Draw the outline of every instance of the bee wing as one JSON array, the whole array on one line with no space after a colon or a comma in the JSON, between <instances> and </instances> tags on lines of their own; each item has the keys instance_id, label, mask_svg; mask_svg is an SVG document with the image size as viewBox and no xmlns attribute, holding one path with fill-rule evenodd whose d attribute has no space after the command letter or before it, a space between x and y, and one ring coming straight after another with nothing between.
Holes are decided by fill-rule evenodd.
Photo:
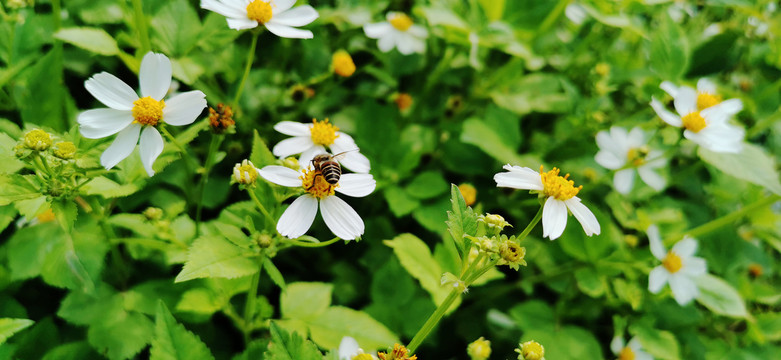
<instances>
[{"instance_id":1,"label":"bee wing","mask_svg":"<svg viewBox=\"0 0 781 360\"><path fill-rule=\"evenodd\" d=\"M334 160L340 161L345 157L347 153L354 151L359 151L359 148L354 148L356 149L347 150L337 154L334 154L333 157Z\"/></svg>"}]
</instances>

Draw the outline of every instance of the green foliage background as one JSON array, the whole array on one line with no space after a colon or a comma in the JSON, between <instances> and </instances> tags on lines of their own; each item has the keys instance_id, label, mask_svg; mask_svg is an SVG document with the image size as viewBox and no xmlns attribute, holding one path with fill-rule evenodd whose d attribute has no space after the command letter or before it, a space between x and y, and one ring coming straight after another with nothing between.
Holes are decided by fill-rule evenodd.
<instances>
[{"instance_id":1,"label":"green foliage background","mask_svg":"<svg viewBox=\"0 0 781 360\"><path fill-rule=\"evenodd\" d=\"M135 153L109 172L100 173L99 156L111 141L81 138L75 118L79 111L102 106L84 90L84 79L104 70L135 86L140 60L149 49L168 55L180 90L203 90L210 106L231 101L243 72L251 35L227 28L224 16L201 9L197 1L39 0L25 6L4 0L0 17L0 344L0 359L321 359L347 335L355 337L364 349L383 349L412 338L449 291L440 286L441 273L459 271L459 252L450 235L470 232L451 216L471 216L449 184L472 183L477 189L476 213L498 213L515 226L508 233L519 233L538 211L539 201L525 192L496 187L493 177L504 164L561 169L585 188L579 194L601 223L601 235L587 238L573 217L561 239L551 242L536 228L525 241L527 268L494 270L475 283L417 351L420 359L464 359L467 344L481 336L491 340L495 358L513 357L518 342L533 339L545 345L548 360L612 358L609 344L614 335L638 336L647 352L660 359L771 359L781 352L779 257L781 250L781 206L761 202L781 193L777 161L781 151L781 14L774 1L538 1L526 0L354 1L308 1L319 11L311 40L285 39L263 32L245 90L236 106L236 132L225 136L208 177L202 225L196 231L197 186L204 168L189 168L187 163L204 164L211 139L205 114L191 126L171 130L188 153L168 142L149 179ZM328 118L356 141L371 162L378 189L369 197L350 200L367 225L362 240L315 249L279 245L277 253L260 255L256 236L277 234L246 194L230 183L232 165L248 157L258 167L278 163L268 149L285 137L271 128L281 120L305 121ZM658 87L663 80L692 85L701 77L713 78L724 98L741 98L745 109L735 119L747 129L746 150L738 156L713 153L681 140L680 130L663 124L648 104L652 96L669 101ZM659 296L647 292L648 271L659 264L648 250L645 229L659 223L668 246L687 232L747 207L751 210L699 233L699 255L709 262L701 300L682 307L665 290ZM615 125L654 132L653 145L670 151L671 161L662 172L669 186L659 193L638 181L630 194L623 196L612 189L612 174L594 161L596 133ZM13 149L28 130L41 128L79 147L75 166L93 179L68 195L39 187L30 167L17 158ZM387 10L404 11L430 30L425 54L381 53L360 26L382 20ZM253 192L276 218L283 212L289 192L261 181ZM340 48L350 52L359 70L346 79L331 74L331 54ZM323 240L331 235L319 218L308 234ZM400 92L410 94L414 104L401 111L394 101ZM164 217L151 220L142 213L149 207L162 208ZM30 221L52 207L56 222ZM582 24L567 19L573 9L581 9ZM258 297L247 297L259 277Z\"/></svg>"}]
</instances>

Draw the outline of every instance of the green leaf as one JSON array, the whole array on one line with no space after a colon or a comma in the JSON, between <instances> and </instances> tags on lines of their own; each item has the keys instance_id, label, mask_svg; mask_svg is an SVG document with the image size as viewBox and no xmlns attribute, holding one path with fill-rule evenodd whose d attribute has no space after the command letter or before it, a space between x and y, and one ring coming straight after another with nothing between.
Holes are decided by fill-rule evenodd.
<instances>
[{"instance_id":1,"label":"green leaf","mask_svg":"<svg viewBox=\"0 0 781 360\"><path fill-rule=\"evenodd\" d=\"M414 219L416 220L427 229L432 232L439 234L447 230L446 222L447 220L447 209L450 207L446 198L443 197L432 203L422 205L414 210L412 214Z\"/></svg>"},{"instance_id":2,"label":"green leaf","mask_svg":"<svg viewBox=\"0 0 781 360\"><path fill-rule=\"evenodd\" d=\"M702 160L706 162L725 173L735 177L763 187L776 194L781 195L781 182L779 182L779 176L776 170L776 161L762 147L744 142L742 151L736 154L728 153L719 153L708 150L703 147L699 147L698 154Z\"/></svg>"},{"instance_id":3,"label":"green leaf","mask_svg":"<svg viewBox=\"0 0 781 360\"><path fill-rule=\"evenodd\" d=\"M159 300L157 309L155 331L150 352L150 359L157 360L214 359L213 355L199 337L190 332L182 325L177 322L165 305L162 300Z\"/></svg>"},{"instance_id":4,"label":"green leaf","mask_svg":"<svg viewBox=\"0 0 781 360\"><path fill-rule=\"evenodd\" d=\"M91 52L107 56L111 56L119 54L120 50L116 42L113 37L100 28L79 27L73 28L65 28L61 29L54 34L54 37L68 43Z\"/></svg>"},{"instance_id":5,"label":"green leaf","mask_svg":"<svg viewBox=\"0 0 781 360\"><path fill-rule=\"evenodd\" d=\"M112 360L117 359L126 359L132 357L146 347L150 342L154 333L155 328L153 323L144 315L134 312L113 321L106 321L97 323L90 326L87 335L89 343L100 353Z\"/></svg>"},{"instance_id":6,"label":"green leaf","mask_svg":"<svg viewBox=\"0 0 781 360\"><path fill-rule=\"evenodd\" d=\"M327 309L331 303L331 298L333 289L333 285L325 283L309 282L290 283L281 295L280 305L282 317L288 319L309 319L317 316Z\"/></svg>"},{"instance_id":7,"label":"green leaf","mask_svg":"<svg viewBox=\"0 0 781 360\"><path fill-rule=\"evenodd\" d=\"M174 0L166 2L151 19L151 30L158 35L153 37L155 44L164 52L170 56L177 58L186 55L192 50L198 41L201 30L201 24L196 12L190 4L185 0Z\"/></svg>"},{"instance_id":8,"label":"green leaf","mask_svg":"<svg viewBox=\"0 0 781 360\"><path fill-rule=\"evenodd\" d=\"M264 354L264 360L322 360L322 355L313 343L303 338L296 332L289 334L274 322L270 322L271 341L268 345L268 349Z\"/></svg>"},{"instance_id":9,"label":"green leaf","mask_svg":"<svg viewBox=\"0 0 781 360\"><path fill-rule=\"evenodd\" d=\"M63 199L59 199L52 202L51 206L56 218L67 234L73 232L73 225L78 215L78 211L77 207L75 203L71 201Z\"/></svg>"},{"instance_id":10,"label":"green leaf","mask_svg":"<svg viewBox=\"0 0 781 360\"><path fill-rule=\"evenodd\" d=\"M1 174L0 175L0 206L7 205L20 200L30 199L40 197L41 193L36 186L37 182L34 175Z\"/></svg>"},{"instance_id":11,"label":"green leaf","mask_svg":"<svg viewBox=\"0 0 781 360\"><path fill-rule=\"evenodd\" d=\"M16 146L17 141L13 139L6 133L0 132L0 174L8 174L15 173L24 167L24 163L19 160L15 155L14 147Z\"/></svg>"},{"instance_id":12,"label":"green leaf","mask_svg":"<svg viewBox=\"0 0 781 360\"><path fill-rule=\"evenodd\" d=\"M480 0L478 1L486 16L490 21L495 21L501 19L503 15L504 11L505 4L505 0Z\"/></svg>"},{"instance_id":13,"label":"green leaf","mask_svg":"<svg viewBox=\"0 0 781 360\"><path fill-rule=\"evenodd\" d=\"M634 325L630 327L629 332L637 337L642 345L642 348L656 359L667 360L680 360L680 353L679 344L674 334L668 331L658 330L638 325Z\"/></svg>"},{"instance_id":14,"label":"green leaf","mask_svg":"<svg viewBox=\"0 0 781 360\"><path fill-rule=\"evenodd\" d=\"M246 257L253 254L217 236L203 236L195 240L188 253L188 258L182 270L176 277L175 282L180 282L198 278L210 277L235 278L254 274L260 270L258 265L254 258Z\"/></svg>"},{"instance_id":15,"label":"green leaf","mask_svg":"<svg viewBox=\"0 0 781 360\"><path fill-rule=\"evenodd\" d=\"M689 47L685 35L678 24L675 23L666 16L662 20L651 33L651 37L649 47L649 55L650 69L656 72L660 78L668 80L673 82L681 78L688 67L689 59Z\"/></svg>"},{"instance_id":16,"label":"green leaf","mask_svg":"<svg viewBox=\"0 0 781 360\"><path fill-rule=\"evenodd\" d=\"M463 236L465 235L476 235L477 227L477 217L472 208L467 206L463 197L459 189L455 184L451 184L451 199L452 211L447 212L448 219L446 223L449 232L459 252L459 255L463 257L466 247L466 241Z\"/></svg>"},{"instance_id":17,"label":"green leaf","mask_svg":"<svg viewBox=\"0 0 781 360\"><path fill-rule=\"evenodd\" d=\"M464 123L460 139L462 142L476 146L495 159L503 163L511 163L515 164L522 163L522 160L517 153L517 149L506 143L504 135L481 120L474 118L469 118Z\"/></svg>"},{"instance_id":18,"label":"green leaf","mask_svg":"<svg viewBox=\"0 0 781 360\"><path fill-rule=\"evenodd\" d=\"M99 195L105 198L111 198L124 197L132 194L138 191L139 189L137 185L133 183L129 183L121 185L105 177L100 176L93 179L83 186L83 192L88 195Z\"/></svg>"},{"instance_id":19,"label":"green leaf","mask_svg":"<svg viewBox=\"0 0 781 360\"><path fill-rule=\"evenodd\" d=\"M276 266L273 263L270 258L264 258L263 267L273 282L278 286L284 291L286 287L285 281L283 276Z\"/></svg>"},{"instance_id":20,"label":"green leaf","mask_svg":"<svg viewBox=\"0 0 781 360\"><path fill-rule=\"evenodd\" d=\"M32 325L34 321L27 319L0 318L0 345L5 343L5 341L16 333Z\"/></svg>"},{"instance_id":21,"label":"green leaf","mask_svg":"<svg viewBox=\"0 0 781 360\"><path fill-rule=\"evenodd\" d=\"M440 266L433 257L431 252L427 245L421 240L412 234L402 234L391 240L384 240L383 243L393 249L400 262L410 275L420 281L421 285L431 296L436 305L441 304L450 292L450 288L441 286L441 277L443 272ZM456 301L451 309L457 308L459 300Z\"/></svg>"},{"instance_id":22,"label":"green leaf","mask_svg":"<svg viewBox=\"0 0 781 360\"><path fill-rule=\"evenodd\" d=\"M253 140L252 149L250 157L250 160L256 167L261 168L268 165L272 165L276 163L276 158L269 149L264 140L259 135L257 130L254 130L253 135Z\"/></svg>"},{"instance_id":23,"label":"green leaf","mask_svg":"<svg viewBox=\"0 0 781 360\"><path fill-rule=\"evenodd\" d=\"M72 100L62 81L62 74L63 68L61 52L53 49L44 55L36 54L37 60L22 74L27 74L27 85L22 87L17 87L14 96L21 109L21 118L24 123L30 123L51 128L55 130L64 130L70 127L70 117L66 112L66 100Z\"/></svg>"},{"instance_id":24,"label":"green leaf","mask_svg":"<svg viewBox=\"0 0 781 360\"><path fill-rule=\"evenodd\" d=\"M764 336L767 341L777 341L781 340L781 313L764 313L756 316L756 325L759 330Z\"/></svg>"},{"instance_id":25,"label":"green leaf","mask_svg":"<svg viewBox=\"0 0 781 360\"><path fill-rule=\"evenodd\" d=\"M553 331L556 326L556 319L553 310L550 305L540 300L529 300L515 306L509 311L509 315L517 324L522 331L529 331L533 329Z\"/></svg>"},{"instance_id":26,"label":"green leaf","mask_svg":"<svg viewBox=\"0 0 781 360\"><path fill-rule=\"evenodd\" d=\"M600 344L592 333L582 328L574 326L563 326L563 327L552 329L538 329L534 328L526 331L523 335L521 342L532 340L536 341L545 347L545 359L550 360L571 360L594 359L603 359L602 349Z\"/></svg>"},{"instance_id":27,"label":"green leaf","mask_svg":"<svg viewBox=\"0 0 781 360\"><path fill-rule=\"evenodd\" d=\"M390 331L382 324L364 312L338 306L332 306L315 318L307 321L312 340L322 347L327 348L338 348L340 342L344 336L352 336L363 347L370 349L379 349L388 347L392 344L400 342L397 336Z\"/></svg>"},{"instance_id":28,"label":"green leaf","mask_svg":"<svg viewBox=\"0 0 781 360\"><path fill-rule=\"evenodd\" d=\"M51 203L49 202L49 198L45 195L41 195L31 199L19 200L14 203L14 206L22 217L23 215L27 220L31 220L42 214L51 208Z\"/></svg>"},{"instance_id":29,"label":"green leaf","mask_svg":"<svg viewBox=\"0 0 781 360\"><path fill-rule=\"evenodd\" d=\"M704 306L715 313L726 316L738 318L745 318L747 319L751 317L747 310L743 299L736 289L727 282L720 278L709 274L706 274L696 279L697 285L699 290L699 294L696 299Z\"/></svg>"},{"instance_id":30,"label":"green leaf","mask_svg":"<svg viewBox=\"0 0 781 360\"><path fill-rule=\"evenodd\" d=\"M607 286L605 279L600 276L594 268L586 268L575 272L575 279L576 279L578 288L584 293L589 296L596 298L601 296L605 293Z\"/></svg>"},{"instance_id":31,"label":"green leaf","mask_svg":"<svg viewBox=\"0 0 781 360\"><path fill-rule=\"evenodd\" d=\"M222 309L227 303L211 290L203 288L195 288L189 290L184 293L175 308L177 312L188 312L206 315L210 315Z\"/></svg>"},{"instance_id":32,"label":"green leaf","mask_svg":"<svg viewBox=\"0 0 781 360\"><path fill-rule=\"evenodd\" d=\"M4 206L0 206L0 233L7 228L7 227L16 217L17 213L16 208L15 210L13 206L8 205Z\"/></svg>"},{"instance_id":33,"label":"green leaf","mask_svg":"<svg viewBox=\"0 0 781 360\"><path fill-rule=\"evenodd\" d=\"M58 346L48 351L42 359L43 360L75 360L94 359L99 357L86 341L81 341L77 342L72 342Z\"/></svg>"},{"instance_id":34,"label":"green leaf","mask_svg":"<svg viewBox=\"0 0 781 360\"><path fill-rule=\"evenodd\" d=\"M104 257L109 248L109 244L105 241L97 227L87 228L74 230L72 237L66 234L62 241L55 243L46 255L41 270L41 274L45 282L54 286L80 290L90 292L94 290L94 279L99 278L104 264Z\"/></svg>"},{"instance_id":35,"label":"green leaf","mask_svg":"<svg viewBox=\"0 0 781 360\"><path fill-rule=\"evenodd\" d=\"M540 73L533 73L516 80L503 82L503 86L495 86L489 95L498 106L511 111L519 115L524 115L534 111L545 113L566 113L572 108L573 104L572 96L566 93L562 85L563 78L557 75Z\"/></svg>"},{"instance_id":36,"label":"green leaf","mask_svg":"<svg viewBox=\"0 0 781 360\"><path fill-rule=\"evenodd\" d=\"M12 235L5 246L7 253L8 265L11 271L11 280L20 280L34 277L40 275L41 269L48 254L57 243L64 241L64 235L61 228L55 222L51 222L30 227L21 228Z\"/></svg>"},{"instance_id":37,"label":"green leaf","mask_svg":"<svg viewBox=\"0 0 781 360\"><path fill-rule=\"evenodd\" d=\"M383 193L391 211L397 218L408 214L418 207L420 206L420 202L412 197L407 192L396 186L391 186L384 189Z\"/></svg>"},{"instance_id":38,"label":"green leaf","mask_svg":"<svg viewBox=\"0 0 781 360\"><path fill-rule=\"evenodd\" d=\"M435 197L447 191L447 183L442 176L440 172L431 170L433 171L426 171L419 174L405 187L406 192L411 196L420 199L427 199Z\"/></svg>"},{"instance_id":39,"label":"green leaf","mask_svg":"<svg viewBox=\"0 0 781 360\"><path fill-rule=\"evenodd\" d=\"M89 294L84 292L72 291L63 299L57 312L58 316L73 324L80 325L95 325L120 318L125 315L124 304L124 296L116 291L107 284L101 283L96 287L96 291Z\"/></svg>"}]
</instances>

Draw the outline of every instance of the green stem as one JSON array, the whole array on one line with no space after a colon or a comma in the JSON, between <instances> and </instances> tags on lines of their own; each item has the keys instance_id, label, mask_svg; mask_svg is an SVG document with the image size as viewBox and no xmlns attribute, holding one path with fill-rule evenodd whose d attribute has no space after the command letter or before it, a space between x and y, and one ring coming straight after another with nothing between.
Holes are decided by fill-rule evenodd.
<instances>
[{"instance_id":1,"label":"green stem","mask_svg":"<svg viewBox=\"0 0 781 360\"><path fill-rule=\"evenodd\" d=\"M271 226L271 228L274 228L276 223L276 219L274 219L259 200L253 190L254 189L248 188L247 191L254 202L263 215L264 215L269 222Z\"/></svg>"},{"instance_id":2,"label":"green stem","mask_svg":"<svg viewBox=\"0 0 781 360\"><path fill-rule=\"evenodd\" d=\"M539 36L550 28L554 23L561 15L564 11L571 0L559 0L559 1L555 8L551 10L543 21L540 25L537 31L537 35Z\"/></svg>"},{"instance_id":3,"label":"green stem","mask_svg":"<svg viewBox=\"0 0 781 360\"><path fill-rule=\"evenodd\" d=\"M223 136L212 133L212 137L210 143L206 159L204 165L204 169L199 186L199 191L197 200L196 217L195 221L196 223L196 236L200 235L200 229L203 204L203 198L209 175L213 165L213 161L218 149L224 138Z\"/></svg>"},{"instance_id":4,"label":"green stem","mask_svg":"<svg viewBox=\"0 0 781 360\"><path fill-rule=\"evenodd\" d=\"M518 237L518 241L521 241L525 239L533 228L534 228L541 219L544 206L544 204L540 206L540 207L534 218L532 220Z\"/></svg>"},{"instance_id":5,"label":"green stem","mask_svg":"<svg viewBox=\"0 0 781 360\"><path fill-rule=\"evenodd\" d=\"M248 53L243 76L242 76L232 103L236 109L238 107L238 103L244 88L245 83L249 75L254 59L255 52L260 32L261 31L253 31L253 36L251 42L250 49Z\"/></svg>"},{"instance_id":6,"label":"green stem","mask_svg":"<svg viewBox=\"0 0 781 360\"><path fill-rule=\"evenodd\" d=\"M296 246L301 247L315 248L328 246L340 240L340 238L336 237L332 239L324 242L305 242L294 239L283 239L282 242Z\"/></svg>"},{"instance_id":7,"label":"green stem","mask_svg":"<svg viewBox=\"0 0 781 360\"><path fill-rule=\"evenodd\" d=\"M151 50L151 44L148 32L148 29L145 16L143 12L143 6L141 0L132 0L132 4L134 9L134 18L136 25L141 45L140 51L145 54Z\"/></svg>"},{"instance_id":8,"label":"green stem","mask_svg":"<svg viewBox=\"0 0 781 360\"><path fill-rule=\"evenodd\" d=\"M52 0L52 7L53 23L55 31L59 30L61 27L61 21L60 17L61 11L61 0Z\"/></svg>"},{"instance_id":9,"label":"green stem","mask_svg":"<svg viewBox=\"0 0 781 360\"><path fill-rule=\"evenodd\" d=\"M259 271L252 276L249 290L247 294L247 299L245 303L244 314L244 320L243 333L245 342L245 346L249 346L250 337L252 330L252 326L251 326L255 311L255 304L260 281L260 277L262 270L262 265L264 260L264 256L262 253L259 259Z\"/></svg>"},{"instance_id":10,"label":"green stem","mask_svg":"<svg viewBox=\"0 0 781 360\"><path fill-rule=\"evenodd\" d=\"M413 354L417 348L423 341L438 323L456 299L460 296L461 292L458 288L454 288L447 297L438 307L432 315L428 319L406 347L409 351L410 354Z\"/></svg>"},{"instance_id":11,"label":"green stem","mask_svg":"<svg viewBox=\"0 0 781 360\"><path fill-rule=\"evenodd\" d=\"M729 225L750 213L781 200L781 196L775 194L757 201L733 212L689 230L683 234L695 238L712 232L722 227ZM682 239L684 236L680 236L678 240Z\"/></svg>"},{"instance_id":12,"label":"green stem","mask_svg":"<svg viewBox=\"0 0 781 360\"><path fill-rule=\"evenodd\" d=\"M479 270L471 274L464 282L467 287L470 285L488 271L492 268L500 261L499 257Z\"/></svg>"}]
</instances>

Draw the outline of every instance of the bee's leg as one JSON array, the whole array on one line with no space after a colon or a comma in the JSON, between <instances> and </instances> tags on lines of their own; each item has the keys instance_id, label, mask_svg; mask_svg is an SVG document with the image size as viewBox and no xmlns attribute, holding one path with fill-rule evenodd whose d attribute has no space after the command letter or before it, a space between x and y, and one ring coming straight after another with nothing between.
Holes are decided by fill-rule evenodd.
<instances>
[{"instance_id":1,"label":"bee's leg","mask_svg":"<svg viewBox=\"0 0 781 360\"><path fill-rule=\"evenodd\" d=\"M317 172L313 178L312 183L309 187L305 189L305 190L309 191L311 188L315 186L317 177L323 175L319 172Z\"/></svg>"}]
</instances>

